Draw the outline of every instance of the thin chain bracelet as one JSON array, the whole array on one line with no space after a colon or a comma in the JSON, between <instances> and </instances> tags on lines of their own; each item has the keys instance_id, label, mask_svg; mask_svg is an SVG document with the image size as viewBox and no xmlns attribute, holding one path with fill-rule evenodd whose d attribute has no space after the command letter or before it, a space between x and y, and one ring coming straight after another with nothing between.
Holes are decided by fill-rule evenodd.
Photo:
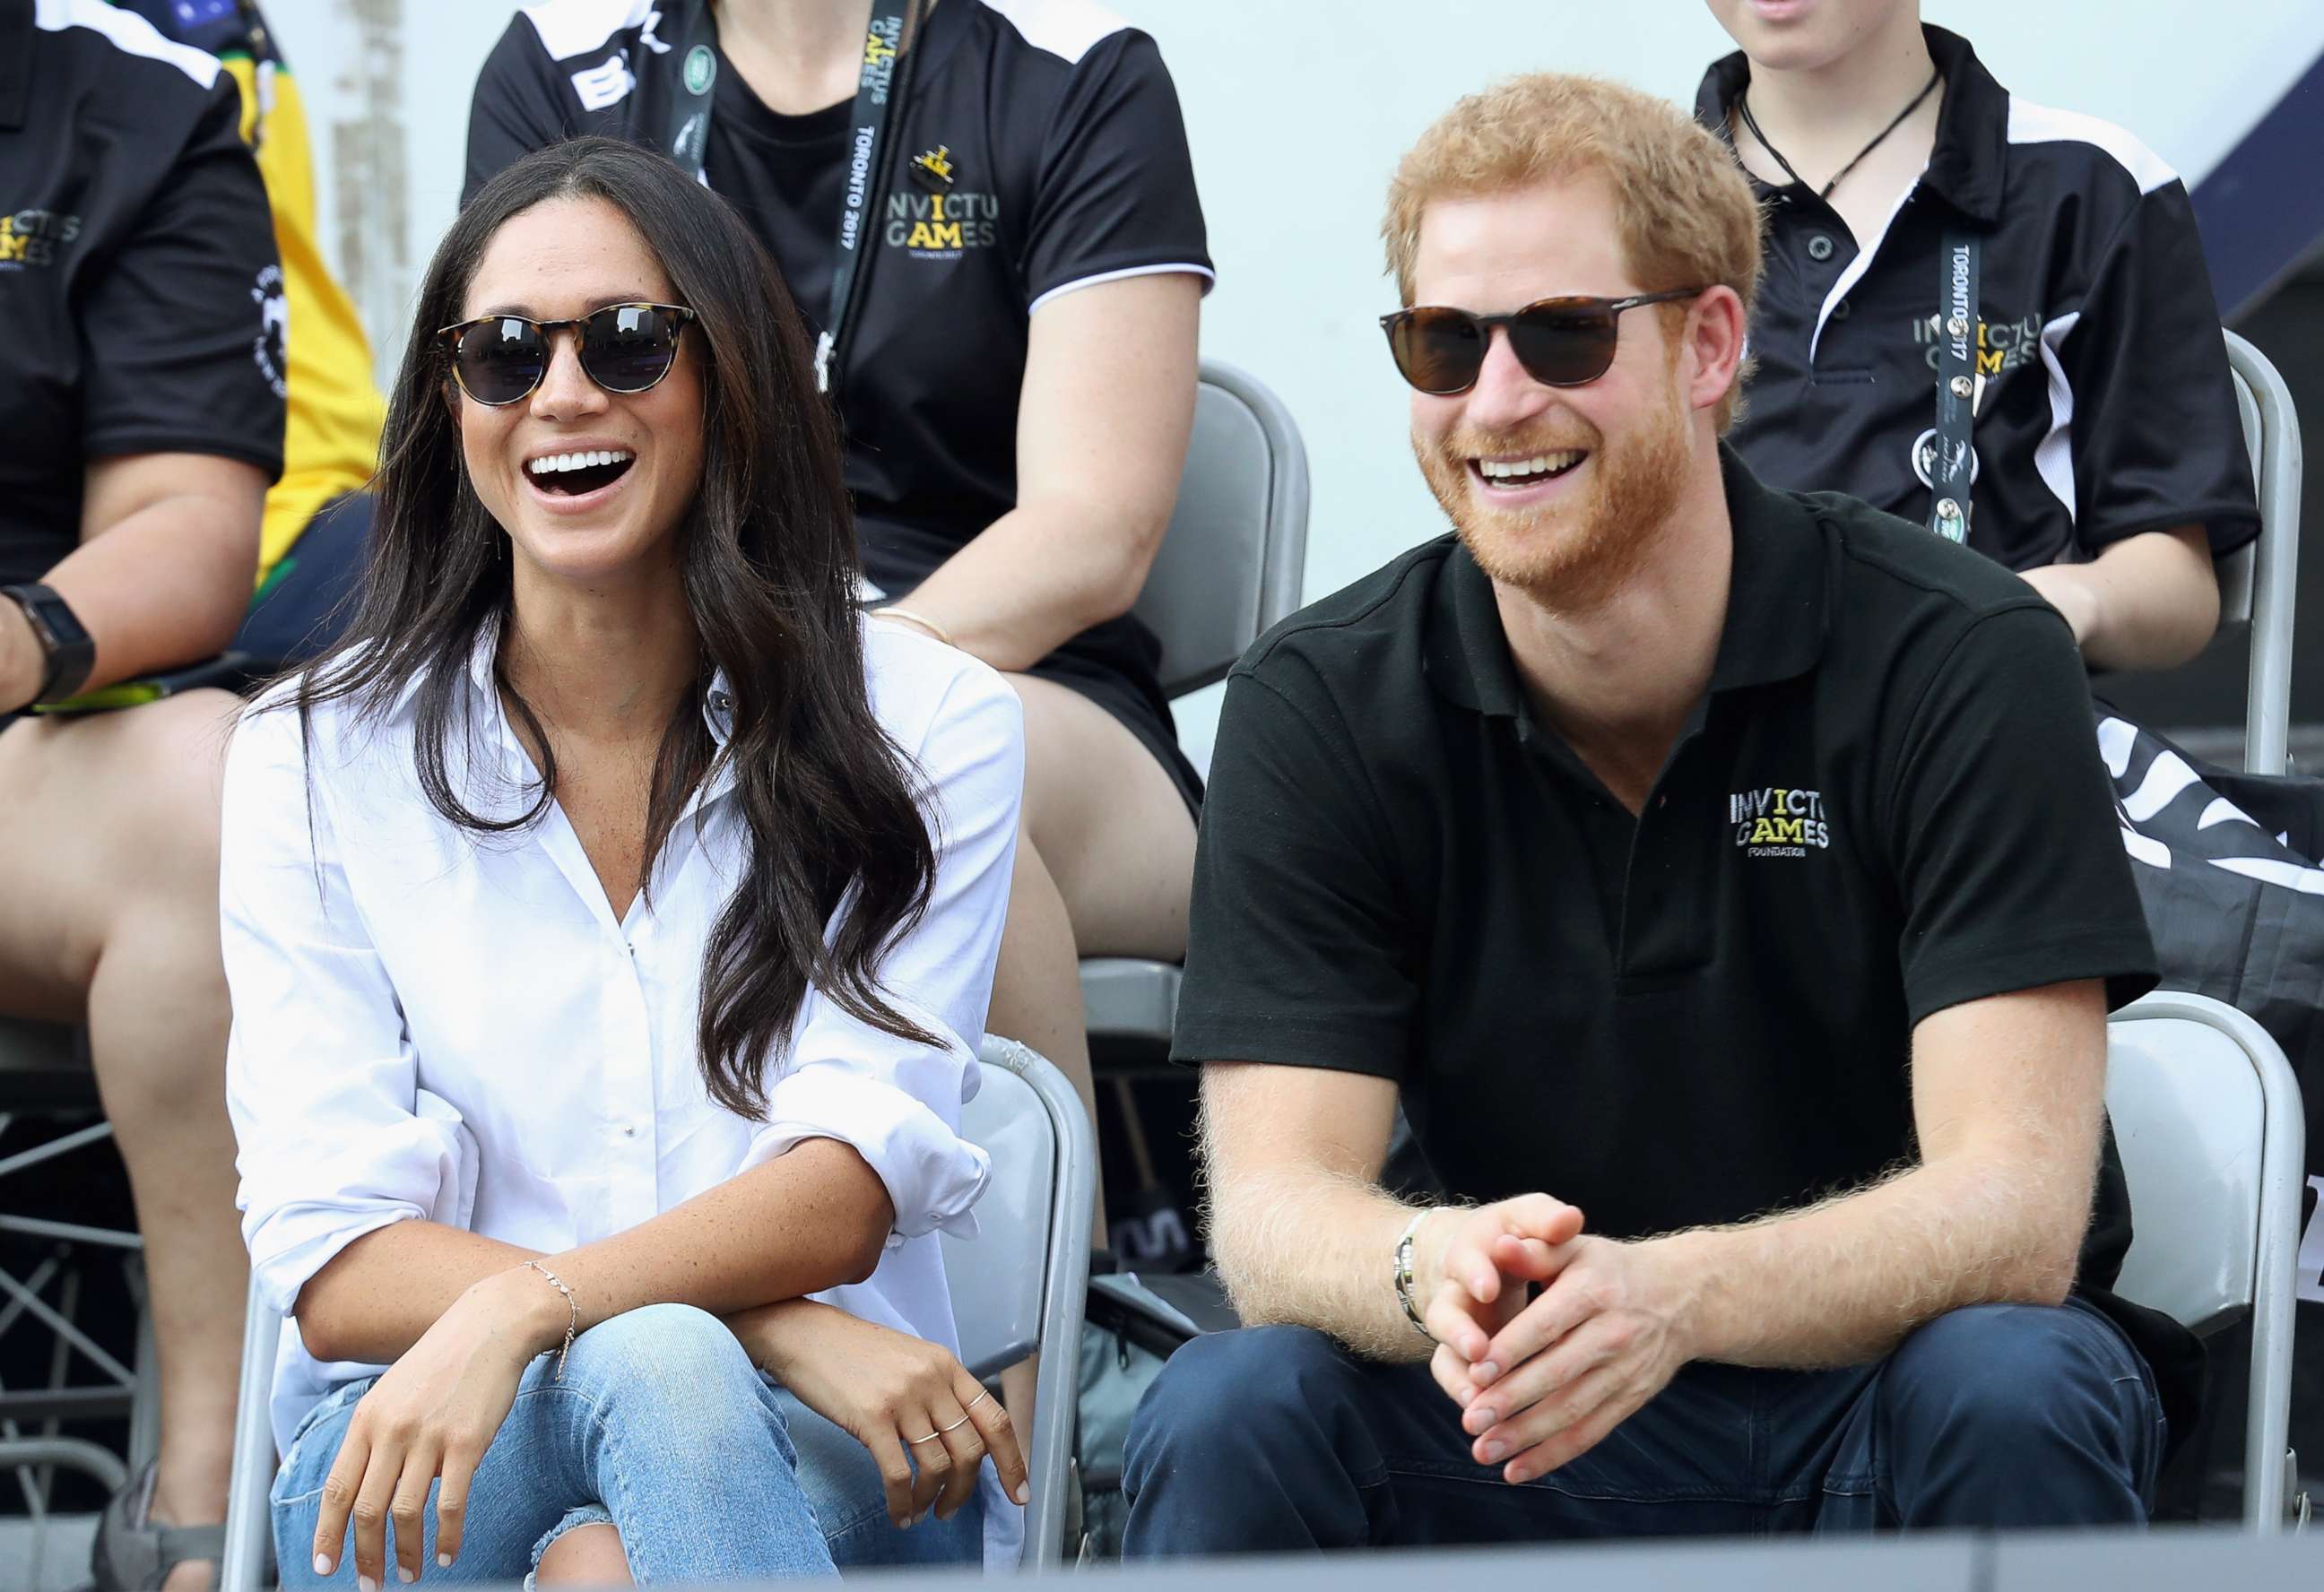
<instances>
[{"instance_id":1,"label":"thin chain bracelet","mask_svg":"<svg viewBox=\"0 0 2324 1592\"><path fill-rule=\"evenodd\" d=\"M579 1313L576 1297L569 1286L548 1268L535 1260L529 1259L521 1264L524 1267L536 1271L563 1295L568 1305L569 1317L563 1341L553 1374L553 1380L560 1381L565 1364L573 1344L577 1328Z\"/></svg>"}]
</instances>

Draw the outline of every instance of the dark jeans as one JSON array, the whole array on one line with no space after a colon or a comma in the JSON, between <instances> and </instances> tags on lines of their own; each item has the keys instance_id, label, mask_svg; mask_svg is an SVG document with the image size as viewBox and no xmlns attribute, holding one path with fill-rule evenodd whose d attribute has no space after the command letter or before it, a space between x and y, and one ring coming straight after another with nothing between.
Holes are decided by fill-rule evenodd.
<instances>
[{"instance_id":1,"label":"dark jeans","mask_svg":"<svg viewBox=\"0 0 2324 1592\"><path fill-rule=\"evenodd\" d=\"M1833 1372L1776 1372L1695 1363L1593 1449L1558 1471L1516 1487L1472 1459L1453 1404L1423 1367L1362 1363L1323 1335L1299 1327L1255 1328L1199 1338L1180 1349L1140 1402L1126 1453L1127 1557L1362 1547L1508 1543L1596 1537L2143 1523L2164 1444L2164 1420L2144 1361L2112 1322L2078 1300L2061 1308L2000 1304L1958 1311L1923 1328L1880 1364Z\"/></svg>"},{"instance_id":2,"label":"dark jeans","mask_svg":"<svg viewBox=\"0 0 2324 1592\"><path fill-rule=\"evenodd\" d=\"M337 497L318 511L274 571L267 586L254 597L230 649L248 654L268 667L309 662L332 649L351 616L351 599L367 560L375 498L360 491Z\"/></svg>"}]
</instances>

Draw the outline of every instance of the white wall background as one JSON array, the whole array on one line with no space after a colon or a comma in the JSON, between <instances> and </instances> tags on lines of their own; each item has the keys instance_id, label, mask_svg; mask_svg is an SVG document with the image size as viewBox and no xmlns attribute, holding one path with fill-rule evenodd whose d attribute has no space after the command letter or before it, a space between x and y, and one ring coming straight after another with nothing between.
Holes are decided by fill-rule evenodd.
<instances>
[{"instance_id":1,"label":"white wall background","mask_svg":"<svg viewBox=\"0 0 2324 1592\"><path fill-rule=\"evenodd\" d=\"M1305 432L1314 484L1305 584L1311 598L1335 590L1443 528L1405 445L1405 393L1381 348L1373 317L1394 304L1376 236L1385 180L1404 147L1455 97L1504 74L1544 69L1603 72L1688 104L1706 62L1732 47L1699 0L1109 0L1112 9L1157 38L1183 101L1221 282L1204 308L1204 352L1251 369L1285 398ZM383 364L396 356L412 283L457 203L468 97L477 67L515 9L509 0L275 0L269 12L309 100L326 239L357 292ZM2316 0L1925 0L1927 19L1965 33L2013 91L2128 125L2192 182L2211 168L2324 49L2324 5ZM1182 728L1191 747L1208 749L1216 691L1182 705Z\"/></svg>"}]
</instances>

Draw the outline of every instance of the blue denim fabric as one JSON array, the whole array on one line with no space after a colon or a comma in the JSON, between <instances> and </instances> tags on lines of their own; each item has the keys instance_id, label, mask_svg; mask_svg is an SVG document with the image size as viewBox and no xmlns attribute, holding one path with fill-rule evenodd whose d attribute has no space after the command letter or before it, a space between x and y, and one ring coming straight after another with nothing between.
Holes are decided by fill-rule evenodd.
<instances>
[{"instance_id":1,"label":"blue denim fabric","mask_svg":"<svg viewBox=\"0 0 2324 1592\"><path fill-rule=\"evenodd\" d=\"M690 1307L661 1304L615 1317L577 1338L561 1379L546 1356L527 1369L512 1409L475 1475L461 1557L451 1569L438 1568L431 1489L422 1584L514 1583L529 1577L549 1541L575 1525L603 1518L615 1526L639 1582L715 1582L832 1575L843 1567L979 1561L982 1513L974 1501L953 1518L899 1532L888 1523L876 1465L854 1440L764 1376L717 1318ZM355 1586L352 1537L332 1578L317 1578L311 1566L322 1486L369 1380L342 1385L307 1414L272 1489L273 1533L284 1588ZM388 1576L395 1575L391 1526Z\"/></svg>"},{"instance_id":2,"label":"blue denim fabric","mask_svg":"<svg viewBox=\"0 0 2324 1592\"><path fill-rule=\"evenodd\" d=\"M1455 1407L1424 1367L1368 1364L1308 1330L1275 1326L1204 1337L1182 1348L1141 1400L1127 1447L1128 1557L1423 1544L1510 1543L1598 1537L2144 1523L2166 1435L2148 1368L2117 1327L2078 1300L2060 1308L1996 1304L1955 1311L1923 1327L1881 1363L1832 1372L1780 1372L1695 1363L1591 1451L1558 1471L1515 1487L1473 1459Z\"/></svg>"}]
</instances>

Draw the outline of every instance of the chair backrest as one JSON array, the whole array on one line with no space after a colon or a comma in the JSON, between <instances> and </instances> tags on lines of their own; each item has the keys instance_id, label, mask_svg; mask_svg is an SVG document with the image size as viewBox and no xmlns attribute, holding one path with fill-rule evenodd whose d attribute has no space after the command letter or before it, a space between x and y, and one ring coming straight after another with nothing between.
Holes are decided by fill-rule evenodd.
<instances>
[{"instance_id":1,"label":"chair backrest","mask_svg":"<svg viewBox=\"0 0 2324 1592\"><path fill-rule=\"evenodd\" d=\"M2165 990L2149 995L2116 1014L2109 1026L2107 1100L2131 1195L2135 1238L2115 1288L2123 1297L2162 1311L2200 1332L2249 1311L2252 1321L2252 1360L2246 1427L2246 1519L2255 1530L2281 1529L2304 1134L2299 1086L2280 1046L2247 1015L2206 997Z\"/></svg>"},{"instance_id":2,"label":"chair backrest","mask_svg":"<svg viewBox=\"0 0 2324 1592\"><path fill-rule=\"evenodd\" d=\"M1187 460L1173 516L1134 612L1161 640L1160 680L1167 695L1176 696L1222 678L1233 663L1262 631L1299 606L1310 486L1304 444L1286 408L1261 382L1231 365L1204 362Z\"/></svg>"},{"instance_id":3,"label":"chair backrest","mask_svg":"<svg viewBox=\"0 0 2324 1592\"><path fill-rule=\"evenodd\" d=\"M980 1046L981 1089L963 1110L963 1131L993 1157L992 1179L976 1208L979 1233L974 1240L942 1240L964 1362L982 1378L1042 1347L1031 1431L1021 1432L1032 1476L1025 1523L1025 1569L1056 1569L1061 1561L1068 1476L1096 1187L1095 1129L1072 1087L1053 1064L1017 1041L987 1035Z\"/></svg>"},{"instance_id":4,"label":"chair backrest","mask_svg":"<svg viewBox=\"0 0 2324 1592\"><path fill-rule=\"evenodd\" d=\"M2247 772L2283 773L2288 751L2293 619L2303 464L2298 418L2287 385L2271 363L2251 343L2229 331L2224 338L2257 493L2262 531L2255 541L2219 563L2222 621L2251 626L2245 764Z\"/></svg>"},{"instance_id":5,"label":"chair backrest","mask_svg":"<svg viewBox=\"0 0 2324 1592\"><path fill-rule=\"evenodd\" d=\"M2265 1109L2260 1080L2239 1046L2218 1030L2181 1018L2142 1017L2110 1024L2107 1101L2134 1199L2135 1239L2118 1284L2120 1293L2200 1330L2240 1313L2252 1303Z\"/></svg>"},{"instance_id":6,"label":"chair backrest","mask_svg":"<svg viewBox=\"0 0 2324 1592\"><path fill-rule=\"evenodd\" d=\"M1031 1083L1005 1065L982 1062L981 1088L963 1109L962 1132L991 1155L992 1176L975 1209L979 1234L972 1240L944 1235L942 1244L964 1365L982 1379L1032 1353L1039 1341L1052 1206L1056 1197L1057 1136L1055 1125Z\"/></svg>"}]
</instances>

